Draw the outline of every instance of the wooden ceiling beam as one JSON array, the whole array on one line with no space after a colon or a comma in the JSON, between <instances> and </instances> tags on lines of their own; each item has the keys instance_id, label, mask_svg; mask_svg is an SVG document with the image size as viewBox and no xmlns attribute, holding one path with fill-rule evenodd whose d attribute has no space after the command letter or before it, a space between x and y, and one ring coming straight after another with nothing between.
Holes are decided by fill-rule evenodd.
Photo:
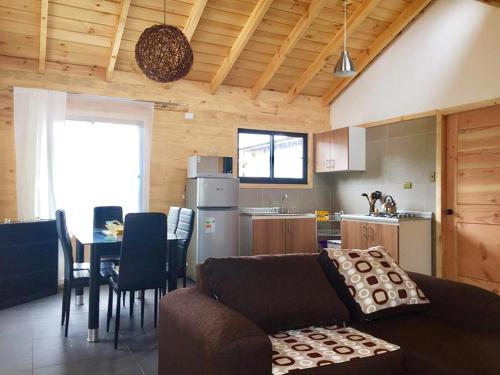
<instances>
[{"instance_id":1,"label":"wooden ceiling beam","mask_svg":"<svg viewBox=\"0 0 500 375\"><path fill-rule=\"evenodd\" d=\"M195 0L195 1L192 7L185 25L183 31L189 41L191 41L192 38L200 20L207 3L207 0Z\"/></svg>"},{"instance_id":2,"label":"wooden ceiling beam","mask_svg":"<svg viewBox=\"0 0 500 375\"><path fill-rule=\"evenodd\" d=\"M239 57L241 53L252 36L271 4L273 0L259 0L247 21L235 41L229 52L213 78L211 82L211 93L215 94L229 73Z\"/></svg>"},{"instance_id":3,"label":"wooden ceiling beam","mask_svg":"<svg viewBox=\"0 0 500 375\"><path fill-rule=\"evenodd\" d=\"M342 27L324 48L294 84L288 92L288 103L291 103L309 83L323 67L330 56L342 46L344 31L344 27ZM381 0L364 0L364 1L347 20L347 36L351 35L377 6Z\"/></svg>"},{"instance_id":4,"label":"wooden ceiling beam","mask_svg":"<svg viewBox=\"0 0 500 375\"><path fill-rule=\"evenodd\" d=\"M429 4L433 0L415 0L410 4L409 4L390 26L370 45L363 55L360 56L354 64L358 72L356 76L343 79L338 85L332 87L326 91L322 97L322 104L325 106L331 103L336 97L340 95L343 91L352 81L355 77L359 76L364 69L406 28Z\"/></svg>"},{"instance_id":5,"label":"wooden ceiling beam","mask_svg":"<svg viewBox=\"0 0 500 375\"><path fill-rule=\"evenodd\" d=\"M477 0L479 1L492 6L500 8L500 0Z\"/></svg>"},{"instance_id":6,"label":"wooden ceiling beam","mask_svg":"<svg viewBox=\"0 0 500 375\"><path fill-rule=\"evenodd\" d=\"M40 73L44 73L45 71L46 52L47 38L47 28L48 6L48 0L41 0L40 7L40 29L39 52L39 60L38 69Z\"/></svg>"},{"instance_id":7,"label":"wooden ceiling beam","mask_svg":"<svg viewBox=\"0 0 500 375\"><path fill-rule=\"evenodd\" d=\"M308 8L303 14L283 43L278 51L276 52L271 61L266 67L253 86L251 92L251 98L255 99L271 80L285 60L289 52L295 47L297 43L303 36L312 22L323 8L328 0L313 0L310 4Z\"/></svg>"},{"instance_id":8,"label":"wooden ceiling beam","mask_svg":"<svg viewBox=\"0 0 500 375\"><path fill-rule=\"evenodd\" d=\"M121 9L115 29L112 41L110 56L106 69L106 73L105 77L106 81L111 81L119 51L126 22L130 6L131 0L121 0Z\"/></svg>"}]
</instances>

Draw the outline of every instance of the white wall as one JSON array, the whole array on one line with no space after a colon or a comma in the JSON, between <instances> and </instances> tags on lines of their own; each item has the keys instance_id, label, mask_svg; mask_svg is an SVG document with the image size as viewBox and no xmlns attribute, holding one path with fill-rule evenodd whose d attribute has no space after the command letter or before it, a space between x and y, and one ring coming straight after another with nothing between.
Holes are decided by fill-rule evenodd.
<instances>
[{"instance_id":1,"label":"white wall","mask_svg":"<svg viewBox=\"0 0 500 375\"><path fill-rule=\"evenodd\" d=\"M333 128L356 125L385 119L480 101L500 97L500 9L474 0L437 0L389 46L331 106L331 123Z\"/></svg>"}]
</instances>

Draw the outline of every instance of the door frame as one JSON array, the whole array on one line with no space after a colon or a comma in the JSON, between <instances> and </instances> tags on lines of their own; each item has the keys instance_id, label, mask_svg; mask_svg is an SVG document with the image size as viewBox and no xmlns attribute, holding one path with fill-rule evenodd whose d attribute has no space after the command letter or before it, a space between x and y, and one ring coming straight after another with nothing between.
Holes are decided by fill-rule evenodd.
<instances>
[{"instance_id":1,"label":"door frame","mask_svg":"<svg viewBox=\"0 0 500 375\"><path fill-rule=\"evenodd\" d=\"M435 253L435 276L439 277L443 277L443 254L446 253L446 240L443 235L446 222L446 216L443 212L446 207L446 159L447 131L446 120L447 116L451 114L500 105L500 97L490 99L451 107L395 117L383 120L358 125L358 127L368 128L396 123L426 117L436 116L436 200L435 223L435 241L434 245Z\"/></svg>"}]
</instances>

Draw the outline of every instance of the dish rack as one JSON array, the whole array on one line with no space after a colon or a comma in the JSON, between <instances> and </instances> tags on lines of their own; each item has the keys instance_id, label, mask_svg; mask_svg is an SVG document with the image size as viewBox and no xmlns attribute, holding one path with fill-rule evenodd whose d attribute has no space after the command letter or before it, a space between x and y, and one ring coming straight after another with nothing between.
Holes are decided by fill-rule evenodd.
<instances>
[{"instance_id":1,"label":"dish rack","mask_svg":"<svg viewBox=\"0 0 500 375\"><path fill-rule=\"evenodd\" d=\"M317 244L319 252L322 248L326 248L328 240L340 240L341 238L340 221L341 223L341 214L334 214L330 215L328 220L323 219L316 221Z\"/></svg>"}]
</instances>

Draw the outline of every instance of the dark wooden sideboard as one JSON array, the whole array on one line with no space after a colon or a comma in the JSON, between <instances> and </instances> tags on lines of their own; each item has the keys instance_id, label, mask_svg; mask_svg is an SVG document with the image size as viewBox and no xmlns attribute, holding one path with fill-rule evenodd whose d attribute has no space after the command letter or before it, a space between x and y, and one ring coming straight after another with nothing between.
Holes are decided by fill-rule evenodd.
<instances>
[{"instance_id":1,"label":"dark wooden sideboard","mask_svg":"<svg viewBox=\"0 0 500 375\"><path fill-rule=\"evenodd\" d=\"M26 302L49 295L57 293L58 281L58 241L55 220L41 220L39 221L0 224L0 309Z\"/></svg>"}]
</instances>

